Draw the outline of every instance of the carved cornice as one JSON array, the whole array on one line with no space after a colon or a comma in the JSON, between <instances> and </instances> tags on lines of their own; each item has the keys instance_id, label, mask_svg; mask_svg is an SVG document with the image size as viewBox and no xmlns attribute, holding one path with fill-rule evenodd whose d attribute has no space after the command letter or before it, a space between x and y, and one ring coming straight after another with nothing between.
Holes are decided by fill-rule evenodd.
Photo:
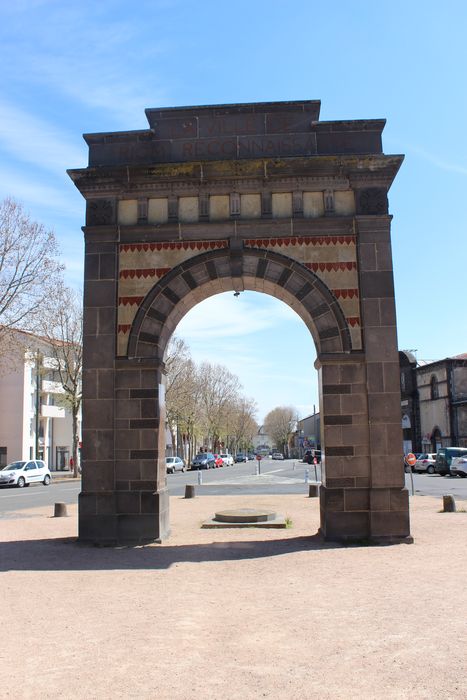
<instances>
[{"instance_id":1,"label":"carved cornice","mask_svg":"<svg viewBox=\"0 0 467 700\"><path fill-rule=\"evenodd\" d=\"M402 156L371 155L367 156L316 156L305 158L289 158L254 161L212 161L208 163L195 162L178 164L164 164L152 167L145 166L119 167L94 167L67 171L77 187L86 198L96 197L97 193L113 194L117 196L131 192L152 192L164 197L163 193L181 191L200 191L225 189L226 193L233 190L237 191L242 187L247 191L260 186L274 191L291 190L310 186L314 189L343 188L364 182L379 186L380 182L389 187L403 160Z\"/></svg>"}]
</instances>

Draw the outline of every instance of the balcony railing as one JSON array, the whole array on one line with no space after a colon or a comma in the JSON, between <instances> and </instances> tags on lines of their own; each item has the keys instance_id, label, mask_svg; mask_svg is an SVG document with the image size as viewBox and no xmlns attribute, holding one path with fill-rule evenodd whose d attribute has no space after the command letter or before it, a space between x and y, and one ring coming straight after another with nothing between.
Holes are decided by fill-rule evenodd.
<instances>
[{"instance_id":1,"label":"balcony railing","mask_svg":"<svg viewBox=\"0 0 467 700\"><path fill-rule=\"evenodd\" d=\"M63 407L41 404L41 416L51 418L65 418L65 408Z\"/></svg>"}]
</instances>

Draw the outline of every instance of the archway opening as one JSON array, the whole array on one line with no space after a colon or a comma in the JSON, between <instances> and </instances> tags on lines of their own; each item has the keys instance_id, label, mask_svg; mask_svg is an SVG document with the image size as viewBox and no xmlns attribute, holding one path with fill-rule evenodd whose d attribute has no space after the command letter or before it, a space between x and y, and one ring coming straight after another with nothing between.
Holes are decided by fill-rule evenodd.
<instances>
[{"instance_id":1,"label":"archway opening","mask_svg":"<svg viewBox=\"0 0 467 700\"><path fill-rule=\"evenodd\" d=\"M320 480L320 463L314 465L311 453L319 460L321 447L318 376L314 364L316 353L312 337L296 312L278 299L263 293L245 291L240 294L224 293L210 297L193 307L180 322L166 349L166 455L169 459L169 471L173 455L183 459L188 468L197 452L224 455L225 466L236 467L202 475L203 485L210 484L238 493L308 493L308 483ZM169 474L168 483L170 492L181 493L183 482L196 483L196 479Z\"/></svg>"}]
</instances>

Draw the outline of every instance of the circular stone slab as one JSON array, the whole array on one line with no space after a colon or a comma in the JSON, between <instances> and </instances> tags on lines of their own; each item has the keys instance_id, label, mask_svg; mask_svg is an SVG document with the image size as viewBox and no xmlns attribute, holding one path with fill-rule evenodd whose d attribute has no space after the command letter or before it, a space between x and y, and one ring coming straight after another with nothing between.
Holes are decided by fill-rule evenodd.
<instances>
[{"instance_id":1,"label":"circular stone slab","mask_svg":"<svg viewBox=\"0 0 467 700\"><path fill-rule=\"evenodd\" d=\"M214 520L219 522L236 523L246 523L263 522L273 520L276 518L276 513L268 510L251 508L241 508L237 509L219 511L215 513Z\"/></svg>"}]
</instances>

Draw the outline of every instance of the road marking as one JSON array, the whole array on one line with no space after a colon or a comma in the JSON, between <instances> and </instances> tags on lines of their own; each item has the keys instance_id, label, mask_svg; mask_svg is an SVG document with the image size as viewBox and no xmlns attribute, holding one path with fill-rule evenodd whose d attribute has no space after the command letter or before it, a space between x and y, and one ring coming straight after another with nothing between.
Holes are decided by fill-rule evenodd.
<instances>
[{"instance_id":1,"label":"road marking","mask_svg":"<svg viewBox=\"0 0 467 700\"><path fill-rule=\"evenodd\" d=\"M0 495L0 500L1 498L24 497L36 495L35 494L36 489L30 490L30 487L23 487L23 489L14 488L8 493L4 493ZM66 484L66 486L63 486L61 490L64 491L75 490L77 485L70 484L70 485ZM58 486L58 484L52 484L50 484L54 486ZM22 492L22 496L18 495Z\"/></svg>"},{"instance_id":2,"label":"road marking","mask_svg":"<svg viewBox=\"0 0 467 700\"><path fill-rule=\"evenodd\" d=\"M18 497L19 496L18 491L15 491L15 492L2 496L2 498L14 497ZM33 492L29 492L27 490L25 494L24 492L24 497L33 495Z\"/></svg>"},{"instance_id":3,"label":"road marking","mask_svg":"<svg viewBox=\"0 0 467 700\"><path fill-rule=\"evenodd\" d=\"M209 481L204 482L203 486L208 487L214 485L218 486L227 485L225 486L256 483L257 484L261 483L278 484L304 484L304 478L294 478L273 476L269 474L262 474L260 475L248 475L240 476L235 480Z\"/></svg>"}]
</instances>

